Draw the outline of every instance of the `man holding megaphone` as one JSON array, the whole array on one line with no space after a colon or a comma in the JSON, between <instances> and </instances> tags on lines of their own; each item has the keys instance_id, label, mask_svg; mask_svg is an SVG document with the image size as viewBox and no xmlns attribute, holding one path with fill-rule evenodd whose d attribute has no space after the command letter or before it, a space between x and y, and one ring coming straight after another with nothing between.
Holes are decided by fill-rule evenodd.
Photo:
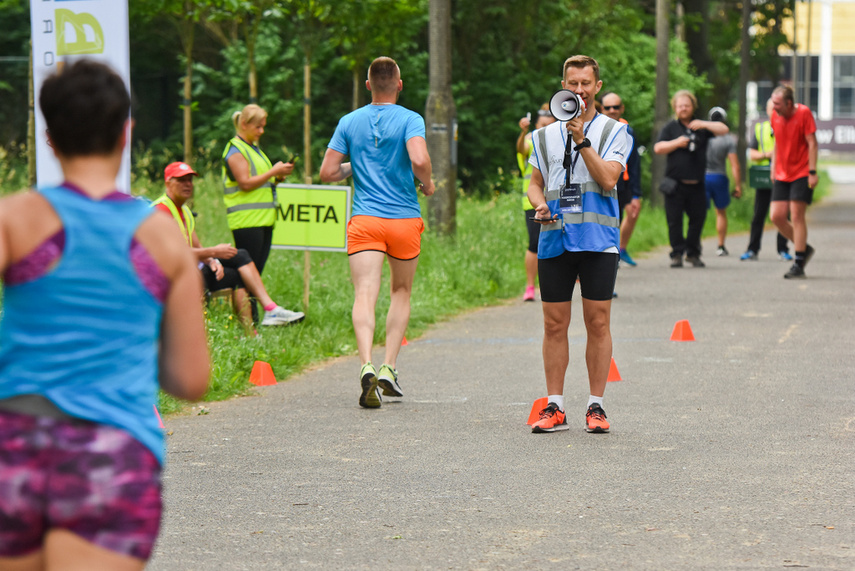
<instances>
[{"instance_id":1,"label":"man holding megaphone","mask_svg":"<svg viewBox=\"0 0 855 571\"><path fill-rule=\"evenodd\" d=\"M534 433L554 432L567 429L563 399L564 379L569 360L568 332L571 315L571 302L575 284L579 279L587 337L586 357L590 392L586 416L586 430L595 433L608 432L610 428L602 404L612 353L610 326L610 308L619 260L619 233L620 223L616 184L625 167L632 144L625 125L595 111L595 97L602 87L597 60L587 56L578 55L567 59L563 67L562 89L552 97L550 109L558 122L537 131L532 136L534 151L529 161L533 168L528 196L542 225L538 249L538 268L544 317L543 357L549 403L532 426Z\"/></svg>"}]
</instances>

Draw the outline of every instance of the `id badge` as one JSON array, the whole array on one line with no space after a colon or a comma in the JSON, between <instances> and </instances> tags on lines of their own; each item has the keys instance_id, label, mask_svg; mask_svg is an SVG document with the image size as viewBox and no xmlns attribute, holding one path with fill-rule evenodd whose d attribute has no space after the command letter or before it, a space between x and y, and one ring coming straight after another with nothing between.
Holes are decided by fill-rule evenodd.
<instances>
[{"instance_id":1,"label":"id badge","mask_svg":"<svg viewBox=\"0 0 855 571\"><path fill-rule=\"evenodd\" d=\"M562 214L577 213L582 213L582 199L581 184L577 183L571 183L565 185L561 190L559 194L559 206Z\"/></svg>"}]
</instances>

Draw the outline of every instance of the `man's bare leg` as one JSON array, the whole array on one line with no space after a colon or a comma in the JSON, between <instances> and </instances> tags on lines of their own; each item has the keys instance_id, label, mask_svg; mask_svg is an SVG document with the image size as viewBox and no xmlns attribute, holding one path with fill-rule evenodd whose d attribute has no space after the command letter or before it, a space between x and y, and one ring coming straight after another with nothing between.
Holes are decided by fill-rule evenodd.
<instances>
[{"instance_id":1,"label":"man's bare leg","mask_svg":"<svg viewBox=\"0 0 855 571\"><path fill-rule=\"evenodd\" d=\"M262 307L268 307L273 301L269 295L264 285L256 266L253 261L240 267L238 271L244 284L251 294L261 303Z\"/></svg>"},{"instance_id":2,"label":"man's bare leg","mask_svg":"<svg viewBox=\"0 0 855 571\"><path fill-rule=\"evenodd\" d=\"M395 369L396 361L407 327L410 315L410 302L414 278L418 263L418 257L410 260L401 260L388 256L387 257L390 268L390 305L386 320L386 346L384 363Z\"/></svg>"},{"instance_id":3,"label":"man's bare leg","mask_svg":"<svg viewBox=\"0 0 855 571\"><path fill-rule=\"evenodd\" d=\"M360 360L363 365L371 361L375 324L375 308L381 283L382 266L385 256L385 252L373 251L363 251L349 256L349 261L352 282L354 287L354 302L352 312L352 319Z\"/></svg>"},{"instance_id":4,"label":"man's bare leg","mask_svg":"<svg viewBox=\"0 0 855 571\"><path fill-rule=\"evenodd\" d=\"M789 240L794 242L793 226L789 219L790 213L790 206L791 202L787 201L772 201L770 207L770 219L775 225L780 233ZM794 244L796 250L798 251L798 245Z\"/></svg>"},{"instance_id":5,"label":"man's bare leg","mask_svg":"<svg viewBox=\"0 0 855 571\"><path fill-rule=\"evenodd\" d=\"M793 230L793 235L792 240L794 244L794 250L797 252L805 252L807 247L807 236L806 215L807 203L800 201L789 201L789 208L791 219L791 223Z\"/></svg>"},{"instance_id":6,"label":"man's bare leg","mask_svg":"<svg viewBox=\"0 0 855 571\"><path fill-rule=\"evenodd\" d=\"M599 397L604 396L612 354L612 338L610 332L610 312L611 300L601 301L583 299L583 311L587 334L586 361L589 379L590 394Z\"/></svg>"},{"instance_id":7,"label":"man's bare leg","mask_svg":"<svg viewBox=\"0 0 855 571\"><path fill-rule=\"evenodd\" d=\"M544 316L544 337L542 350L545 375L548 395L563 395L565 375L569 362L569 349L568 330L571 318L571 301L565 302L546 302L542 303Z\"/></svg>"}]
</instances>

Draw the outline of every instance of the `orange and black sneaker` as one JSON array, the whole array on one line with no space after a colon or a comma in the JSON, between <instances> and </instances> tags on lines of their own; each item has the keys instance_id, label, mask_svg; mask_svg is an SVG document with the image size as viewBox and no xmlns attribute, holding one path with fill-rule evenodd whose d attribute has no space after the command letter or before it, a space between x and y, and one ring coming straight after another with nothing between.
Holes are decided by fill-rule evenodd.
<instances>
[{"instance_id":1,"label":"orange and black sneaker","mask_svg":"<svg viewBox=\"0 0 855 571\"><path fill-rule=\"evenodd\" d=\"M610 426L605 413L599 404L595 403L588 407L586 415L586 431L590 433L608 433Z\"/></svg>"},{"instance_id":2,"label":"orange and black sneaker","mask_svg":"<svg viewBox=\"0 0 855 571\"><path fill-rule=\"evenodd\" d=\"M554 403L548 403L547 407L540 412L539 420L532 425L532 433L549 433L564 430L568 430L568 425L566 421L565 413L559 409L558 405Z\"/></svg>"}]
</instances>

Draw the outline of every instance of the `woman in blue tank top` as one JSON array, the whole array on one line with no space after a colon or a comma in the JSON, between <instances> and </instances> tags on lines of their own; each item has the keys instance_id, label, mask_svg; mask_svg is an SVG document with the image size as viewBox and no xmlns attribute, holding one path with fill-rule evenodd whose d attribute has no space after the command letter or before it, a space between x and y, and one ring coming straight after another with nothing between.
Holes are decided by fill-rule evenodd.
<instances>
[{"instance_id":1,"label":"woman in blue tank top","mask_svg":"<svg viewBox=\"0 0 855 571\"><path fill-rule=\"evenodd\" d=\"M129 133L130 99L122 79L105 65L81 60L45 80L39 98L51 143L65 178L61 185L12 195L0 201L0 269L3 281L3 308L0 323L0 519L0 568L43 568L52 560L83 568L142 569L151 553L161 518L160 476L164 454L163 439L154 408L159 387L180 398L197 399L206 391L210 368L202 314L200 278L189 250L171 218L116 190L115 181Z\"/></svg>"}]
</instances>

